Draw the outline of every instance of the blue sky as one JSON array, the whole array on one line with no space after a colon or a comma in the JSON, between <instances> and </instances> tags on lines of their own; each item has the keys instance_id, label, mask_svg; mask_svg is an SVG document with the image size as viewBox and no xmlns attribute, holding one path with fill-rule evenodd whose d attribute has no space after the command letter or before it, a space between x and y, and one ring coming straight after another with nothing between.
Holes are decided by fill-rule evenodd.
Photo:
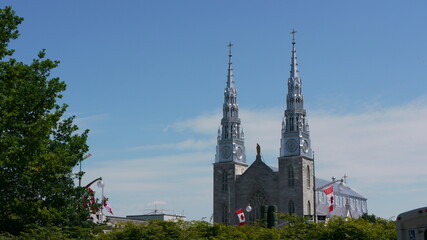
<instances>
[{"instance_id":1,"label":"blue sky","mask_svg":"<svg viewBox=\"0 0 427 240\"><path fill-rule=\"evenodd\" d=\"M106 183L105 192L117 216L145 213L156 207L172 213L184 214L190 219L209 219L212 213L212 164L215 158L216 133L220 122L227 67L227 43L234 42L233 63L242 125L245 132L248 162L255 160L255 143L262 145L264 161L277 167L281 121L285 105L286 83L290 71L291 31L296 28L297 52L313 146L316 153L316 175L323 179L348 174L348 185L368 198L369 212L388 219L403 211L423 206L427 197L426 170L427 68L427 2L421 0L407 1L272 1L110 1L19 1L3 0L2 6L11 5L25 20L20 27L21 36L10 45L16 49L15 57L27 63L36 57L38 51L45 48L49 58L62 61L52 76L58 76L68 84L63 101L70 105L67 114L76 116L76 123L83 129L90 129L89 145L92 156L83 163L85 183L102 175Z\"/></svg>"}]
</instances>

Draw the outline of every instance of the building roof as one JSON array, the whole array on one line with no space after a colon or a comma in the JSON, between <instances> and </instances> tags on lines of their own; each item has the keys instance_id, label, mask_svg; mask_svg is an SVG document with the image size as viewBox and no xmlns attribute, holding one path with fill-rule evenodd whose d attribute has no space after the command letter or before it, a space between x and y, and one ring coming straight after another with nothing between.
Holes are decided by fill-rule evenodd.
<instances>
[{"instance_id":1,"label":"building roof","mask_svg":"<svg viewBox=\"0 0 427 240\"><path fill-rule=\"evenodd\" d=\"M363 200L367 200L367 198L366 198L348 186L344 184L342 185L344 186L340 186L341 183L334 183L334 194L345 196L362 199ZM320 187L326 185L332 181L316 178L316 183L315 181L316 187Z\"/></svg>"}]
</instances>

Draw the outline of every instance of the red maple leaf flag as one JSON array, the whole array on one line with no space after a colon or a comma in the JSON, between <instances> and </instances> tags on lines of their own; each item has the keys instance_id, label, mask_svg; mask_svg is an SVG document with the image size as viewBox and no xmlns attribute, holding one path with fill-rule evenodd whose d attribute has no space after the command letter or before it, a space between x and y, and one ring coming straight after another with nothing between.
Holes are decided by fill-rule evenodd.
<instances>
[{"instance_id":1,"label":"red maple leaf flag","mask_svg":"<svg viewBox=\"0 0 427 240\"><path fill-rule=\"evenodd\" d=\"M239 224L240 226L245 225L245 217L244 213L242 209L240 209L234 212L236 213L239 220Z\"/></svg>"},{"instance_id":2,"label":"red maple leaf flag","mask_svg":"<svg viewBox=\"0 0 427 240\"><path fill-rule=\"evenodd\" d=\"M104 196L104 200L103 203L104 201L103 205L107 210L107 211L113 215L114 215L111 207L107 202L107 200Z\"/></svg>"},{"instance_id":3,"label":"red maple leaf flag","mask_svg":"<svg viewBox=\"0 0 427 240\"><path fill-rule=\"evenodd\" d=\"M334 208L334 200L333 189L333 185L331 185L331 186L323 190L324 191L326 195L329 208L329 212L332 212Z\"/></svg>"}]
</instances>

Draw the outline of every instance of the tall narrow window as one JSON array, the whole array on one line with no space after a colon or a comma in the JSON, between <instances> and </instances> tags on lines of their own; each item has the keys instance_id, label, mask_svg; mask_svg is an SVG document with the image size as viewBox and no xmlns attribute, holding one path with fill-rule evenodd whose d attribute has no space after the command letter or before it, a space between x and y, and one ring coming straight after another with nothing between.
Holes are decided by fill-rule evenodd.
<instances>
[{"instance_id":1,"label":"tall narrow window","mask_svg":"<svg viewBox=\"0 0 427 240\"><path fill-rule=\"evenodd\" d=\"M308 211L308 215L312 216L310 215L312 215L311 210L311 204L309 200L307 204Z\"/></svg>"},{"instance_id":2,"label":"tall narrow window","mask_svg":"<svg viewBox=\"0 0 427 240\"><path fill-rule=\"evenodd\" d=\"M295 182L294 177L294 170L292 165L289 165L288 168L288 186L290 187L294 187Z\"/></svg>"},{"instance_id":3,"label":"tall narrow window","mask_svg":"<svg viewBox=\"0 0 427 240\"><path fill-rule=\"evenodd\" d=\"M306 171L307 177L306 175L307 179L307 188L310 188L311 183L311 179L310 168L311 167L307 166L307 173Z\"/></svg>"},{"instance_id":4,"label":"tall narrow window","mask_svg":"<svg viewBox=\"0 0 427 240\"><path fill-rule=\"evenodd\" d=\"M227 172L224 168L223 170L222 181L222 190L224 191L228 190L228 179Z\"/></svg>"},{"instance_id":5,"label":"tall narrow window","mask_svg":"<svg viewBox=\"0 0 427 240\"><path fill-rule=\"evenodd\" d=\"M291 199L288 204L288 210L289 214L291 214L295 213L295 206L293 201Z\"/></svg>"},{"instance_id":6,"label":"tall narrow window","mask_svg":"<svg viewBox=\"0 0 427 240\"><path fill-rule=\"evenodd\" d=\"M222 223L227 224L228 224L228 206L225 204L223 204L222 209L222 220L221 218Z\"/></svg>"}]
</instances>

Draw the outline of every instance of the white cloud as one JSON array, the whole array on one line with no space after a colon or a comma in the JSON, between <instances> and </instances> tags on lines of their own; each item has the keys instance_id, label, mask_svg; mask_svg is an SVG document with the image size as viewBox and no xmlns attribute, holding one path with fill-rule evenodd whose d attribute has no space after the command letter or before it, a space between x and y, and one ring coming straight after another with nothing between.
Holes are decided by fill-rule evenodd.
<instances>
[{"instance_id":1,"label":"white cloud","mask_svg":"<svg viewBox=\"0 0 427 240\"><path fill-rule=\"evenodd\" d=\"M277 155L279 151L281 121L283 114L283 110L278 108L274 108L270 109L255 109L247 110L242 108L239 112L239 116L242 121L242 128L245 134L245 144L248 152L248 156L255 156L255 147L258 142L261 146L264 153L273 152ZM147 149L162 148L169 149L173 147L178 149L188 148L192 148L200 146L207 147L215 146L217 133L222 116L219 109L208 114L196 117L192 119L188 119L174 123L167 127L167 131L192 132L207 135L212 137L210 141L202 140L198 140L190 139L180 143L138 147L139 148Z\"/></svg>"},{"instance_id":2,"label":"white cloud","mask_svg":"<svg viewBox=\"0 0 427 240\"><path fill-rule=\"evenodd\" d=\"M195 152L183 154L167 155L152 157L145 157L125 160L121 159L116 159L105 162L100 166L84 169L87 173L83 179L94 179L102 175L105 183L105 195L109 197L114 212L119 216L141 214L153 209L153 203L165 203L164 208L171 212L177 211L179 213L183 210L187 211L192 208L197 209L204 209L211 206L211 202L205 202L211 198L211 189L212 184L211 173L211 167L214 157L214 152ZM210 214L201 210L192 214L192 219L200 219L203 215L199 214ZM203 199L206 201L191 202L191 199Z\"/></svg>"},{"instance_id":3,"label":"white cloud","mask_svg":"<svg viewBox=\"0 0 427 240\"><path fill-rule=\"evenodd\" d=\"M155 200L157 201L154 201L148 204L152 206L162 205L166 205L166 202L165 201L161 201Z\"/></svg>"},{"instance_id":4,"label":"white cloud","mask_svg":"<svg viewBox=\"0 0 427 240\"><path fill-rule=\"evenodd\" d=\"M211 135L212 133L216 133L220 125L220 121L222 117L219 109L215 111L199 116L193 119L189 119L173 123L164 129L166 131L174 130L175 131L180 131L180 132L189 130L196 133Z\"/></svg>"},{"instance_id":5,"label":"white cloud","mask_svg":"<svg viewBox=\"0 0 427 240\"><path fill-rule=\"evenodd\" d=\"M156 145L147 145L135 147L131 148L130 150L134 151L151 150L187 150L191 149L196 150L201 150L212 149L212 146L214 146L217 140L213 139L206 140L204 139L188 139L177 143L162 144Z\"/></svg>"},{"instance_id":6,"label":"white cloud","mask_svg":"<svg viewBox=\"0 0 427 240\"><path fill-rule=\"evenodd\" d=\"M335 174L342 174L346 173L362 182L377 183L409 182L416 181L425 174L424 167L427 167L425 160L427 139L427 127L425 123L427 118L427 105L425 101L418 100L402 106L357 114L342 115L324 114L314 114L311 127L312 131L312 140L316 153L318 172L331 176Z\"/></svg>"}]
</instances>

